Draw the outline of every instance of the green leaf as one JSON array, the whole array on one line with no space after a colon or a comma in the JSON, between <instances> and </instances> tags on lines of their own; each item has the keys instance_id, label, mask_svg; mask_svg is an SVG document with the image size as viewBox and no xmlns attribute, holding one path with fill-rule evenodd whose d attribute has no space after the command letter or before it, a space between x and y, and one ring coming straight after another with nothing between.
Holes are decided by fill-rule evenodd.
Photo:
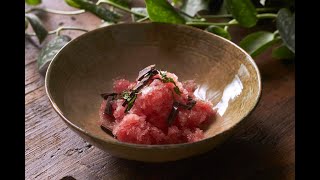
<instances>
[{"instance_id":1,"label":"green leaf","mask_svg":"<svg viewBox=\"0 0 320 180\"><path fill-rule=\"evenodd\" d=\"M263 31L259 31L248 35L242 40L241 40L239 44L241 48L242 48L246 51L253 57L257 56L258 55L269 47L271 46L280 40L281 39L275 38L274 39L274 34L270 32Z\"/></svg>"},{"instance_id":2,"label":"green leaf","mask_svg":"<svg viewBox=\"0 0 320 180\"><path fill-rule=\"evenodd\" d=\"M48 33L48 32L45 28L41 21L36 15L32 14L26 14L25 16L31 25L32 28L36 35L38 39L40 44L41 44L46 37L47 37Z\"/></svg>"},{"instance_id":3,"label":"green leaf","mask_svg":"<svg viewBox=\"0 0 320 180\"><path fill-rule=\"evenodd\" d=\"M58 36L57 36L46 44L41 50L37 60L38 69L41 74L44 75L45 75L47 68L49 64L57 53L72 39L68 36L62 35Z\"/></svg>"},{"instance_id":4,"label":"green leaf","mask_svg":"<svg viewBox=\"0 0 320 180\"><path fill-rule=\"evenodd\" d=\"M36 5L41 4L42 1L40 0L25 0L25 4L26 3L29 5Z\"/></svg>"},{"instance_id":5,"label":"green leaf","mask_svg":"<svg viewBox=\"0 0 320 180\"><path fill-rule=\"evenodd\" d=\"M276 22L277 28L279 31L279 33L284 42L285 45L294 53L295 53L295 14L292 15L290 11L287 9L280 9L278 13Z\"/></svg>"},{"instance_id":6,"label":"green leaf","mask_svg":"<svg viewBox=\"0 0 320 180\"><path fill-rule=\"evenodd\" d=\"M207 31L220 36L229 40L231 39L231 37L228 31L227 31L223 28L218 26L212 25L210 26L207 28L206 27L206 31Z\"/></svg>"},{"instance_id":7,"label":"green leaf","mask_svg":"<svg viewBox=\"0 0 320 180\"><path fill-rule=\"evenodd\" d=\"M155 22L160 22L178 24L183 24L185 23L185 19L167 2L169 1L163 0L145 0L147 9L147 11L151 20Z\"/></svg>"},{"instance_id":8,"label":"green leaf","mask_svg":"<svg viewBox=\"0 0 320 180\"><path fill-rule=\"evenodd\" d=\"M120 16L120 15L113 12L107 9L97 5L87 0L65 0L66 3L71 6L76 8L83 9L90 12L94 14L98 17L106 21L111 22L116 22L119 20Z\"/></svg>"},{"instance_id":9,"label":"green leaf","mask_svg":"<svg viewBox=\"0 0 320 180\"><path fill-rule=\"evenodd\" d=\"M293 59L295 56L295 54L284 45L281 46L277 48L272 51L272 56L273 58L282 59Z\"/></svg>"},{"instance_id":10,"label":"green leaf","mask_svg":"<svg viewBox=\"0 0 320 180\"><path fill-rule=\"evenodd\" d=\"M128 0L107 0L110 1L121 6L128 8L130 8L130 4Z\"/></svg>"},{"instance_id":11,"label":"green leaf","mask_svg":"<svg viewBox=\"0 0 320 180\"><path fill-rule=\"evenodd\" d=\"M29 23L26 17L25 18L25 31L28 27L28 25Z\"/></svg>"},{"instance_id":12,"label":"green leaf","mask_svg":"<svg viewBox=\"0 0 320 180\"><path fill-rule=\"evenodd\" d=\"M148 13L146 8L136 7L135 8L131 8L131 11L136 12L142 14L146 16L148 16ZM134 23L135 22L138 20L143 18L143 17L135 15L132 15Z\"/></svg>"},{"instance_id":13,"label":"green leaf","mask_svg":"<svg viewBox=\"0 0 320 180\"><path fill-rule=\"evenodd\" d=\"M166 72L161 72L160 70L160 74L162 78L162 82L167 83L173 83L175 87L174 88L174 92L175 90L176 94L180 95L181 93L180 89L178 88L175 82L172 78L168 77L167 78Z\"/></svg>"},{"instance_id":14,"label":"green leaf","mask_svg":"<svg viewBox=\"0 0 320 180\"><path fill-rule=\"evenodd\" d=\"M191 16L195 16L199 11L203 11L204 10L208 11L210 10L209 5L211 0L184 0L182 5L180 9L186 13Z\"/></svg>"},{"instance_id":15,"label":"green leaf","mask_svg":"<svg viewBox=\"0 0 320 180\"><path fill-rule=\"evenodd\" d=\"M76 1L72 0L65 0L65 1L68 5L72 7L81 9L81 7Z\"/></svg>"},{"instance_id":16,"label":"green leaf","mask_svg":"<svg viewBox=\"0 0 320 180\"><path fill-rule=\"evenodd\" d=\"M175 6L178 6L183 3L183 0L172 0L172 4Z\"/></svg>"},{"instance_id":17,"label":"green leaf","mask_svg":"<svg viewBox=\"0 0 320 180\"><path fill-rule=\"evenodd\" d=\"M241 25L248 28L255 26L257 22L257 14L256 10L254 6L250 0L226 0L227 9L232 15L239 23Z\"/></svg>"},{"instance_id":18,"label":"green leaf","mask_svg":"<svg viewBox=\"0 0 320 180\"><path fill-rule=\"evenodd\" d=\"M134 92L133 97L130 97L130 101L128 103L127 108L126 106L125 112L127 112L132 108L137 97L137 96Z\"/></svg>"}]
</instances>

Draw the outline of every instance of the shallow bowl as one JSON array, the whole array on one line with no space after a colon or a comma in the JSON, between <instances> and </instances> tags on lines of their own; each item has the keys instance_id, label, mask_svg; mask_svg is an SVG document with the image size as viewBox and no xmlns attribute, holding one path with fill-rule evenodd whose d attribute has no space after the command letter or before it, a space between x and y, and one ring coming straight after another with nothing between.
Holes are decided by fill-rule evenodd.
<instances>
[{"instance_id":1,"label":"shallow bowl","mask_svg":"<svg viewBox=\"0 0 320 180\"><path fill-rule=\"evenodd\" d=\"M57 54L49 66L45 82L47 94L55 110L69 127L87 141L97 147L115 156L126 159L150 162L161 162L178 160L207 152L225 140L231 135L237 125L251 112L258 103L261 92L261 81L259 71L254 61L246 52L230 41L210 33L189 26L158 23L134 23L113 25L97 29L80 36L69 43ZM201 99L211 101L218 110L217 118L205 132L205 139L198 142L166 145L142 145L119 142L100 128L97 123L99 119L99 108L102 100L100 93L111 91L114 78L123 77L133 80L137 77L139 70L151 64L156 64L157 68L175 73L180 81L194 79L198 85L194 95Z\"/></svg>"}]
</instances>

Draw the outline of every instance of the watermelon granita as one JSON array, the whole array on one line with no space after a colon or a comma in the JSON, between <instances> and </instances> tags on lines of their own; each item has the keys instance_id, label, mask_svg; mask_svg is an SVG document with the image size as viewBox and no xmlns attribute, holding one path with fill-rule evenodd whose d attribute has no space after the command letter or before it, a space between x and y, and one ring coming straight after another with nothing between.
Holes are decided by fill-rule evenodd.
<instances>
[{"instance_id":1,"label":"watermelon granita","mask_svg":"<svg viewBox=\"0 0 320 180\"><path fill-rule=\"evenodd\" d=\"M193 94L196 88L196 84L191 80L183 82L178 82L178 77L174 74L169 72L156 70L154 65L150 65L139 72L139 76L134 83L124 79L119 79L114 81L113 92L101 94L104 99L101 105L100 112L100 119L99 124L103 127L110 130L116 139L123 142L141 144L172 144L192 142L198 141L204 138L204 134L201 128L212 123L216 112L212 108L212 104L198 99Z\"/></svg>"}]
</instances>

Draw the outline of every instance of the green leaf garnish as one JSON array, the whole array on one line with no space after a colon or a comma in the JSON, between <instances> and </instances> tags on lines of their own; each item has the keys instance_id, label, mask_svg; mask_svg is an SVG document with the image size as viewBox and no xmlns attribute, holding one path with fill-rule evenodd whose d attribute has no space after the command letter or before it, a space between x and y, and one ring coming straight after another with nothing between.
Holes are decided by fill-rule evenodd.
<instances>
[{"instance_id":1,"label":"green leaf garnish","mask_svg":"<svg viewBox=\"0 0 320 180\"><path fill-rule=\"evenodd\" d=\"M185 19L175 10L173 6L171 6L169 2L166 0L145 0L148 14L151 20L155 22L160 22L178 24L183 24L185 23Z\"/></svg>"},{"instance_id":2,"label":"green leaf garnish","mask_svg":"<svg viewBox=\"0 0 320 180\"><path fill-rule=\"evenodd\" d=\"M121 95L121 97L127 101L130 101L131 97L130 96L130 92L128 91L124 91Z\"/></svg>"},{"instance_id":3,"label":"green leaf garnish","mask_svg":"<svg viewBox=\"0 0 320 180\"><path fill-rule=\"evenodd\" d=\"M285 44L294 54L295 52L295 14L291 14L291 13L288 9L284 9L279 10L277 17L276 24L279 31L279 33Z\"/></svg>"},{"instance_id":4,"label":"green leaf garnish","mask_svg":"<svg viewBox=\"0 0 320 180\"><path fill-rule=\"evenodd\" d=\"M67 4L71 6L76 8L83 9L92 13L98 17L106 21L111 22L116 22L119 20L120 16L120 15L113 12L107 9L102 7L95 4L90 1L86 0L65 0Z\"/></svg>"},{"instance_id":5,"label":"green leaf garnish","mask_svg":"<svg viewBox=\"0 0 320 180\"><path fill-rule=\"evenodd\" d=\"M250 0L226 0L226 3L227 9L232 15L239 23L241 25L248 28L251 27L255 26L257 22L257 13L255 7Z\"/></svg>"},{"instance_id":6,"label":"green leaf garnish","mask_svg":"<svg viewBox=\"0 0 320 180\"><path fill-rule=\"evenodd\" d=\"M173 83L175 85L174 90L176 94L180 95L181 93L180 89L178 88L175 82L172 78L168 77L167 78L166 72L164 72L160 71L160 74L162 78L162 80L161 78L162 82L167 83Z\"/></svg>"},{"instance_id":7,"label":"green leaf garnish","mask_svg":"<svg viewBox=\"0 0 320 180\"><path fill-rule=\"evenodd\" d=\"M32 28L36 35L38 39L40 44L42 43L47 36L48 34L48 32L41 21L36 15L32 14L28 13L30 14L26 14L25 16L31 25Z\"/></svg>"},{"instance_id":8,"label":"green leaf garnish","mask_svg":"<svg viewBox=\"0 0 320 180\"><path fill-rule=\"evenodd\" d=\"M181 93L178 87L176 85L174 88L175 93L179 95L181 95Z\"/></svg>"},{"instance_id":9,"label":"green leaf garnish","mask_svg":"<svg viewBox=\"0 0 320 180\"><path fill-rule=\"evenodd\" d=\"M284 45L281 46L277 48L272 51L272 56L273 58L282 59L293 59L295 56L295 54Z\"/></svg>"},{"instance_id":10,"label":"green leaf garnish","mask_svg":"<svg viewBox=\"0 0 320 180\"><path fill-rule=\"evenodd\" d=\"M268 48L270 47L280 40L279 38L275 38L275 36L273 33L264 31L260 31L250 34L240 41L239 45L253 57L257 56L258 55Z\"/></svg>"},{"instance_id":11,"label":"green leaf garnish","mask_svg":"<svg viewBox=\"0 0 320 180\"><path fill-rule=\"evenodd\" d=\"M125 112L127 112L132 108L137 97L137 94L135 93L134 92L132 97L130 97L130 102L129 100L126 110L125 108Z\"/></svg>"},{"instance_id":12,"label":"green leaf garnish","mask_svg":"<svg viewBox=\"0 0 320 180\"><path fill-rule=\"evenodd\" d=\"M36 5L41 4L42 1L40 0L25 0L25 4L26 3L29 5Z\"/></svg>"},{"instance_id":13,"label":"green leaf garnish","mask_svg":"<svg viewBox=\"0 0 320 180\"><path fill-rule=\"evenodd\" d=\"M38 69L40 73L40 74L45 75L47 68L49 64L57 53L72 39L68 36L64 35L59 35L61 36L57 36L50 41L42 48L37 60Z\"/></svg>"},{"instance_id":14,"label":"green leaf garnish","mask_svg":"<svg viewBox=\"0 0 320 180\"><path fill-rule=\"evenodd\" d=\"M231 39L231 37L228 31L227 31L223 28L218 26L212 25L210 26L207 28L206 27L206 31L207 31L220 36L229 40Z\"/></svg>"}]
</instances>

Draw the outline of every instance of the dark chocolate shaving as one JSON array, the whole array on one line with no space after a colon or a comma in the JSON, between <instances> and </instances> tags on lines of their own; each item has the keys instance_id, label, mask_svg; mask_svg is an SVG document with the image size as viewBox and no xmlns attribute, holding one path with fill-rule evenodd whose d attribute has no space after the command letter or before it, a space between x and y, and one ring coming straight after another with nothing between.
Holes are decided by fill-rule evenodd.
<instances>
[{"instance_id":1,"label":"dark chocolate shaving","mask_svg":"<svg viewBox=\"0 0 320 180\"><path fill-rule=\"evenodd\" d=\"M174 121L175 120L178 113L179 102L178 104L178 102L174 102L173 105L173 106L167 120L167 122L169 125L170 126Z\"/></svg>"},{"instance_id":2,"label":"dark chocolate shaving","mask_svg":"<svg viewBox=\"0 0 320 180\"><path fill-rule=\"evenodd\" d=\"M101 125L100 128L105 132L111 136L114 136L112 132L112 129L107 128Z\"/></svg>"},{"instance_id":3,"label":"dark chocolate shaving","mask_svg":"<svg viewBox=\"0 0 320 180\"><path fill-rule=\"evenodd\" d=\"M102 96L101 97L105 99L106 101L108 97L111 96L115 96L118 94L116 93L104 93L100 95Z\"/></svg>"},{"instance_id":4,"label":"dark chocolate shaving","mask_svg":"<svg viewBox=\"0 0 320 180\"><path fill-rule=\"evenodd\" d=\"M105 93L101 94L101 97L106 100L106 107L104 111L104 113L112 117L113 117L113 111L111 102L113 101L118 94L116 93Z\"/></svg>"},{"instance_id":5,"label":"dark chocolate shaving","mask_svg":"<svg viewBox=\"0 0 320 180\"><path fill-rule=\"evenodd\" d=\"M188 108L186 109L191 110L196 103L196 101L191 98L193 97L188 96L188 100L187 104Z\"/></svg>"},{"instance_id":6,"label":"dark chocolate shaving","mask_svg":"<svg viewBox=\"0 0 320 180\"><path fill-rule=\"evenodd\" d=\"M152 71L155 70L155 64L153 65L151 65L147 67L140 71L138 76L137 81L139 81L148 74Z\"/></svg>"},{"instance_id":7,"label":"dark chocolate shaving","mask_svg":"<svg viewBox=\"0 0 320 180\"><path fill-rule=\"evenodd\" d=\"M113 101L115 96L108 96L106 100L106 107L104 113L108 115L113 117L113 110L111 102Z\"/></svg>"},{"instance_id":8,"label":"dark chocolate shaving","mask_svg":"<svg viewBox=\"0 0 320 180\"><path fill-rule=\"evenodd\" d=\"M191 110L194 106L196 103L196 101L191 98L193 97L188 96L188 100L187 104L183 104L176 101L173 104L173 106L169 115L167 121L169 125L170 126L176 118L176 117L178 113L178 108L180 107L184 109Z\"/></svg>"}]
</instances>

